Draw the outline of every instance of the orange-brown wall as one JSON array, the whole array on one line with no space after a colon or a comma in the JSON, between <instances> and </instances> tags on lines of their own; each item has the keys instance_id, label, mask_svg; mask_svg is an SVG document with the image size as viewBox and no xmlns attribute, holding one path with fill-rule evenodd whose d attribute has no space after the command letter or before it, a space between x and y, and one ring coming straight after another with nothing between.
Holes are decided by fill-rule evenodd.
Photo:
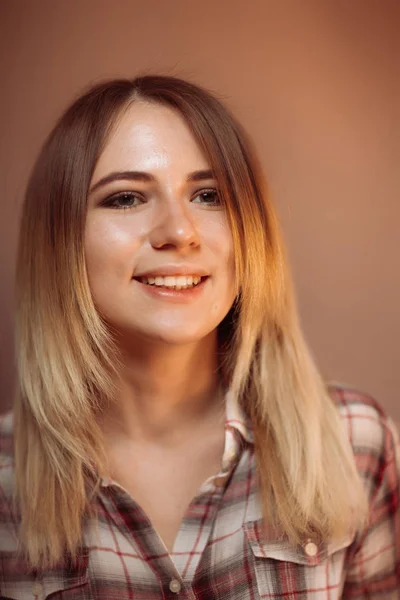
<instances>
[{"instance_id":1,"label":"orange-brown wall","mask_svg":"<svg viewBox=\"0 0 400 600\"><path fill-rule=\"evenodd\" d=\"M0 273L0 407L9 407L14 377L12 295L18 220L26 180L39 146L60 112L84 86L106 77L131 76L144 71L169 73L193 79L219 93L244 123L257 144L283 224L297 288L299 306L306 335L325 377L347 381L376 395L396 419L400 421L400 167L400 6L397 0L283 0L144 0L15 0L0 3L1 116Z\"/></svg>"}]
</instances>

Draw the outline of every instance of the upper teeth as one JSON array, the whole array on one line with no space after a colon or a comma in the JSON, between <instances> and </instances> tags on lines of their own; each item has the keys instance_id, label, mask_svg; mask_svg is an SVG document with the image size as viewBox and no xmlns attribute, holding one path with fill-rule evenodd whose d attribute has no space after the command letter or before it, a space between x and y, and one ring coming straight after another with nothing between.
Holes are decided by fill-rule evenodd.
<instances>
[{"instance_id":1,"label":"upper teeth","mask_svg":"<svg viewBox=\"0 0 400 600\"><path fill-rule=\"evenodd\" d=\"M183 287L188 286L195 285L199 283L202 277L194 276L167 276L165 277L157 276L155 277L141 277L139 278L142 283L153 285L172 287L178 286Z\"/></svg>"}]
</instances>

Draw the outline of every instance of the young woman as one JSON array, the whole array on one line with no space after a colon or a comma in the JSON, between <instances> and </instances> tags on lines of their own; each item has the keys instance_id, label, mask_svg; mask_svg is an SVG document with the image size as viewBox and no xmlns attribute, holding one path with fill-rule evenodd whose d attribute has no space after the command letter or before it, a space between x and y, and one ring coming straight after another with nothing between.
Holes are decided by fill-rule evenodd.
<instances>
[{"instance_id":1,"label":"young woman","mask_svg":"<svg viewBox=\"0 0 400 600\"><path fill-rule=\"evenodd\" d=\"M33 170L23 208L17 274L17 349L19 381L14 410L1 421L0 516L0 598L84 600L185 598L193 600L400 598L399 464L397 439L392 423L370 396L325 383L316 369L300 330L281 236L260 169L244 131L218 100L201 88L173 77L150 76L114 81L95 86L69 108L49 136Z\"/></svg>"}]
</instances>

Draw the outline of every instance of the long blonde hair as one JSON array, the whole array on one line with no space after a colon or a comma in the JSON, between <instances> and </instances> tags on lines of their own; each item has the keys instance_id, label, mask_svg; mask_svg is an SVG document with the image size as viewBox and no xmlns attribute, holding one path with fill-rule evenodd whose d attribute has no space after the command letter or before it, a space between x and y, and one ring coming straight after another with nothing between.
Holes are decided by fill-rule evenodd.
<instances>
[{"instance_id":1,"label":"long blonde hair","mask_svg":"<svg viewBox=\"0 0 400 600\"><path fill-rule=\"evenodd\" d=\"M118 352L110 332L93 305L85 267L84 242L87 194L94 168L115 122L123 110L138 99L167 105L180 112L209 160L217 180L233 236L238 297L219 329L222 377L253 422L255 447L265 522L278 525L294 543L315 535L326 540L358 528L366 516L366 501L349 444L335 406L306 346L299 324L289 271L277 219L266 189L262 172L244 130L214 95L184 80L161 76L145 76L130 80L114 80L95 86L68 109L46 140L29 181L22 215L17 272L17 353L19 381L15 402L16 499L21 516L21 547L30 564L38 568L53 566L66 552L74 557L82 536L84 518L90 513L93 498L106 463L102 434L94 416L114 394L113 379L118 369Z\"/></svg>"}]
</instances>

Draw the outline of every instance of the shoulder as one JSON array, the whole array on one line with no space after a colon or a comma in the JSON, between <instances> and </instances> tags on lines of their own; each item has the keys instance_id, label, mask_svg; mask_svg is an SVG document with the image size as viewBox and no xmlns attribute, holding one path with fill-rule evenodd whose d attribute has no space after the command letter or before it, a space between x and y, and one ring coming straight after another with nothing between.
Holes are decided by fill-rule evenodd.
<instances>
[{"instance_id":1,"label":"shoulder","mask_svg":"<svg viewBox=\"0 0 400 600\"><path fill-rule=\"evenodd\" d=\"M368 394L337 383L328 386L332 398L336 405L352 446L355 452L369 449L377 452L394 450L397 434L395 425L378 401Z\"/></svg>"},{"instance_id":2,"label":"shoulder","mask_svg":"<svg viewBox=\"0 0 400 600\"><path fill-rule=\"evenodd\" d=\"M13 445L13 414L10 412L0 416L0 552L6 550L13 550L16 543L16 516L13 505L14 489L14 468Z\"/></svg>"},{"instance_id":3,"label":"shoulder","mask_svg":"<svg viewBox=\"0 0 400 600\"><path fill-rule=\"evenodd\" d=\"M387 414L378 401L368 394L341 384L335 384L328 385L331 396L337 407L352 448L358 470L367 484L370 492L378 485L389 467L398 475L400 470L399 455L399 439L397 429L393 421Z\"/></svg>"}]
</instances>

